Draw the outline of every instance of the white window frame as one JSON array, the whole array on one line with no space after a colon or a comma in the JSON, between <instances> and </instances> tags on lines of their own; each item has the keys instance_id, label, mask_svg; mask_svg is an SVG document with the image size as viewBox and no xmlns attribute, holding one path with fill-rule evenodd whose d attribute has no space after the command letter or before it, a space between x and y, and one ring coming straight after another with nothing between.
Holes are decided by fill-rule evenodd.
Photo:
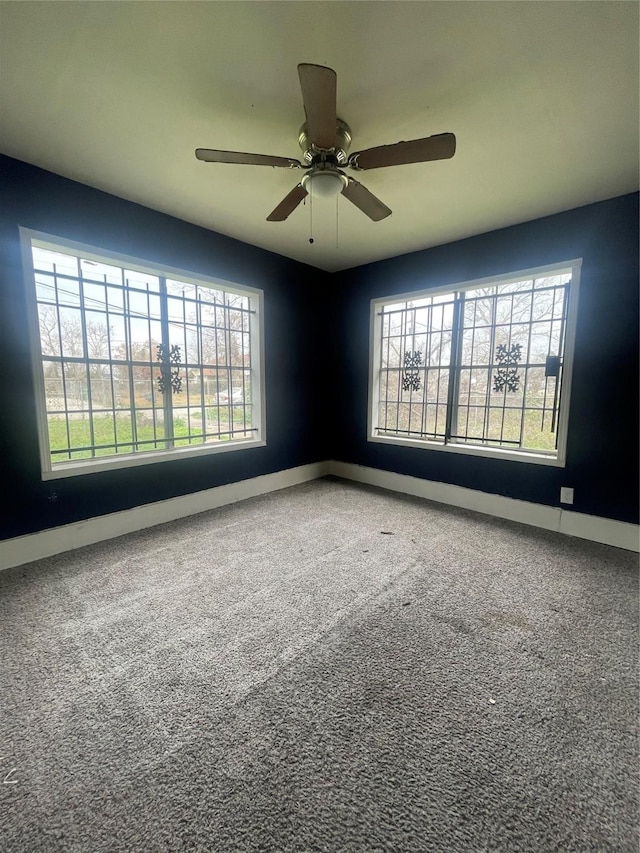
<instances>
[{"instance_id":1,"label":"white window frame","mask_svg":"<svg viewBox=\"0 0 640 853\"><path fill-rule=\"evenodd\" d=\"M370 304L370 335L367 438L370 442L490 458L496 458L557 467L566 467L567 436L572 380L580 274L582 258L556 263L494 276L449 285L373 298ZM379 319L379 312L383 306L428 296L451 294L461 291L506 284L545 276L551 273L571 270L571 281L567 311L562 380L562 398L560 404L557 427L557 454L502 447L483 446L452 442L442 443L432 440L377 434L379 405L379 372L381 339Z\"/></svg>"},{"instance_id":2,"label":"white window frame","mask_svg":"<svg viewBox=\"0 0 640 853\"><path fill-rule=\"evenodd\" d=\"M265 378L264 367L264 295L260 289L149 261L19 226L28 313L30 346L31 350L42 480L49 480L97 472L237 451L266 445L266 421L264 399ZM32 251L32 244L55 251L72 252L94 262L119 265L133 271L233 293L247 297L250 301L251 378L252 430L256 437L195 445L178 446L167 450L138 450L134 452L52 463L50 451L45 386Z\"/></svg>"}]
</instances>

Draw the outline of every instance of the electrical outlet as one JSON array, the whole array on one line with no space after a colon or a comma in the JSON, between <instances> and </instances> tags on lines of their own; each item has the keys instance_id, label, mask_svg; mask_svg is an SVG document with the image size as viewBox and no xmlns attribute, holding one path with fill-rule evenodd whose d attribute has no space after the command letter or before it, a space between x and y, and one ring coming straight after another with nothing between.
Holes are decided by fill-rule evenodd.
<instances>
[{"instance_id":1,"label":"electrical outlet","mask_svg":"<svg viewBox=\"0 0 640 853\"><path fill-rule=\"evenodd\" d=\"M560 502L564 504L573 504L574 498L574 489L569 487L561 487L560 494Z\"/></svg>"}]
</instances>

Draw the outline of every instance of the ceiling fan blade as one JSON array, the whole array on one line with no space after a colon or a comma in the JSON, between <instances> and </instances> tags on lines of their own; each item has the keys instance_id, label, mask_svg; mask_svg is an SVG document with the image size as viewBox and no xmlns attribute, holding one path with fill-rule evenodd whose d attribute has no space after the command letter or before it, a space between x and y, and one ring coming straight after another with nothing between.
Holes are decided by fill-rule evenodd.
<instances>
[{"instance_id":1,"label":"ceiling fan blade","mask_svg":"<svg viewBox=\"0 0 640 853\"><path fill-rule=\"evenodd\" d=\"M267 221L284 221L308 194L307 190L299 182L276 207L267 218Z\"/></svg>"},{"instance_id":2,"label":"ceiling fan blade","mask_svg":"<svg viewBox=\"0 0 640 853\"><path fill-rule=\"evenodd\" d=\"M352 178L349 178L348 183L342 191L343 195L371 219L374 221L380 221L388 216L393 212L388 207L360 183Z\"/></svg>"},{"instance_id":3,"label":"ceiling fan blade","mask_svg":"<svg viewBox=\"0 0 640 853\"><path fill-rule=\"evenodd\" d=\"M327 67L311 64L298 64L298 71L307 123L307 131L309 140L319 148L327 149L335 146L337 122L336 112L337 80L335 71Z\"/></svg>"},{"instance_id":4,"label":"ceiling fan blade","mask_svg":"<svg viewBox=\"0 0 640 853\"><path fill-rule=\"evenodd\" d=\"M205 162L209 162L256 165L291 168L299 168L303 165L296 159L257 154L210 149L197 148L195 152L196 158Z\"/></svg>"},{"instance_id":5,"label":"ceiling fan blade","mask_svg":"<svg viewBox=\"0 0 640 853\"><path fill-rule=\"evenodd\" d=\"M391 166L451 158L454 154L456 149L456 139L454 134L444 133L420 139L399 142L395 144L375 147L350 155L348 165L358 170L363 170Z\"/></svg>"}]
</instances>

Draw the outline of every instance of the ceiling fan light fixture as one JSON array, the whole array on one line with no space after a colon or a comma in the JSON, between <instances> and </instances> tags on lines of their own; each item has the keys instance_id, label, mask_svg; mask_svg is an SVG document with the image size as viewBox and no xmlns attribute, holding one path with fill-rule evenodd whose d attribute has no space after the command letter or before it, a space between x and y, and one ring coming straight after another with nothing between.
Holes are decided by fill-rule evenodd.
<instances>
[{"instance_id":1,"label":"ceiling fan light fixture","mask_svg":"<svg viewBox=\"0 0 640 853\"><path fill-rule=\"evenodd\" d=\"M348 178L338 171L328 170L321 170L308 173L303 179L303 184L308 191L313 193L314 196L325 197L329 198L334 197L341 193L348 182Z\"/></svg>"}]
</instances>

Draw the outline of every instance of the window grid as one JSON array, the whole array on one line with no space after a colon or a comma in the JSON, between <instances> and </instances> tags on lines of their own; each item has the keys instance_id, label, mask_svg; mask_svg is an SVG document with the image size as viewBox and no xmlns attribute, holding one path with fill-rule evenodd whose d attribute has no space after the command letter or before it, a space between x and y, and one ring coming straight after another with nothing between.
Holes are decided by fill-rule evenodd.
<instances>
[{"instance_id":1,"label":"window grid","mask_svg":"<svg viewBox=\"0 0 640 853\"><path fill-rule=\"evenodd\" d=\"M557 449L557 435L554 414L557 408L560 378L546 377L543 390L539 392L542 396L541 405L535 405L529 401L532 383L530 379L531 373L540 372L548 356L561 354L566 302L567 282L544 288L534 288L532 283L531 291L518 291L519 296L530 296L529 318L526 324L528 328L526 346L527 361L518 365L523 390L521 402L517 405L511 405L508 390L502 391L500 402L495 402L492 390L492 380L498 366L494 360L482 362L462 361L459 371L486 370L488 375L486 385L483 429L481 435L469 435L468 424L464 433L451 433L451 440L464 442L480 440L488 444L513 445L520 448L525 446L525 429L528 415L534 412L541 412L541 422L540 433L544 431L546 414L551 414L553 422L548 430L554 442L548 442L546 447L532 447L531 449L552 451ZM477 308L480 300L490 300L492 305L491 345L488 352L495 353L495 342L501 331L507 348L511 348L514 325L526 325L513 322L515 293L508 294L510 305L509 322L498 322L497 311L497 302L505 296L497 290L495 294L485 294L465 301L475 301L473 328L474 335L477 328L486 328L488 324L477 324ZM540 355L537 360L531 360L531 341L533 333L544 326L550 327L547 335L544 356ZM534 319L534 308L537 298L546 294L551 297L550 311L541 319ZM514 408L519 411L516 427L518 435L509 437L505 433L506 420L509 415L513 421ZM554 391L554 405L549 409L546 404L550 382ZM495 421L494 413L499 416L499 435L490 435ZM471 408L471 381L468 385L467 415ZM557 352L554 342L556 327L558 327ZM561 300L564 307L559 313L556 309ZM458 404L458 410L465 408L461 399Z\"/></svg>"},{"instance_id":2,"label":"window grid","mask_svg":"<svg viewBox=\"0 0 640 853\"><path fill-rule=\"evenodd\" d=\"M571 274L566 268L520 281L506 282L479 289L471 285L438 298L422 295L378 304L379 324L379 361L377 371L377 422L374 417L373 434L382 437L404 437L422 441L517 449L555 456L558 451L558 415L564 365L564 355ZM402 352L412 353L424 346L424 362L417 372L421 380L420 390L401 391L403 369ZM450 338L451 357L447 362L444 323L435 329L438 344L434 347L434 308L448 298L455 315ZM422 337L416 334L416 312L426 307L429 315L429 333ZM506 372L518 385L500 388L499 383ZM447 370L447 403L441 398L441 379ZM446 429L439 429L441 408L447 411ZM514 360L505 362L499 358L499 346ZM413 414L417 407L421 424L415 429ZM430 380L435 370L438 379L435 394ZM393 375L396 395L388 394ZM435 407L435 419L429 414Z\"/></svg>"},{"instance_id":3,"label":"window grid","mask_svg":"<svg viewBox=\"0 0 640 853\"><path fill-rule=\"evenodd\" d=\"M44 415L51 463L170 449L178 446L254 440L259 429L253 424L251 328L250 316L255 314L249 296L226 290L221 286L178 282L148 273L129 273L125 266L115 266L112 260L90 261L73 251L30 242L44 392ZM155 385L162 372L155 348L179 341L180 357L174 367L183 382L177 393L166 387L163 396ZM167 293L167 285L180 287L181 294ZM173 319L168 316L169 303L177 312ZM88 271L88 265L104 271Z\"/></svg>"},{"instance_id":4,"label":"window grid","mask_svg":"<svg viewBox=\"0 0 640 853\"><path fill-rule=\"evenodd\" d=\"M379 434L444 438L445 403L450 365L446 353L445 336L451 333L451 323L446 323L446 308L453 308L453 299L444 301L428 297L415 302L406 302L401 305L384 306L379 315L381 347L379 365L380 384L379 411ZM422 364L413 370L419 376L420 388L403 390L402 382L405 369L403 360L405 352L421 352ZM426 395L430 386L435 386L434 401Z\"/></svg>"}]
</instances>

